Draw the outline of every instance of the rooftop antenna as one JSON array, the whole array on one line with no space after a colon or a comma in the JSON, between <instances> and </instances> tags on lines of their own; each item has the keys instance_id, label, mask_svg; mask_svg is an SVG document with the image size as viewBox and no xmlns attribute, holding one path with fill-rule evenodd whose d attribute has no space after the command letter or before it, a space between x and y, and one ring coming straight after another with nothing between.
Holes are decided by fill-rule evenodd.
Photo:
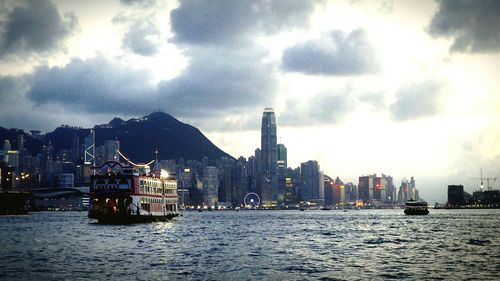
<instances>
[{"instance_id":1,"label":"rooftop antenna","mask_svg":"<svg viewBox=\"0 0 500 281\"><path fill-rule=\"evenodd\" d=\"M492 185L495 183L498 176L494 178L490 178L490 177L483 178L482 167L480 170L480 178L472 178L475 179L479 179L481 180L480 191L483 191L484 189L484 180L488 181L487 182L487 190L492 190ZM493 180L493 182L490 186L490 180Z\"/></svg>"},{"instance_id":2,"label":"rooftop antenna","mask_svg":"<svg viewBox=\"0 0 500 281\"><path fill-rule=\"evenodd\" d=\"M480 168L480 171L481 185L480 184L481 191L484 187L483 180L482 169L483 168Z\"/></svg>"}]
</instances>

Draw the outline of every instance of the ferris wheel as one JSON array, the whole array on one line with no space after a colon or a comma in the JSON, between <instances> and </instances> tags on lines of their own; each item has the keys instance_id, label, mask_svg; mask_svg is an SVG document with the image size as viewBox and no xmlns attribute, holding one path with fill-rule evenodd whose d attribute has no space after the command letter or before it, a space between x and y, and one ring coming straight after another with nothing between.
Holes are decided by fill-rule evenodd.
<instances>
[{"instance_id":1,"label":"ferris wheel","mask_svg":"<svg viewBox=\"0 0 500 281\"><path fill-rule=\"evenodd\" d=\"M250 208L255 208L259 207L260 203L260 198L256 193L252 192L248 193L247 193L244 198L244 203L245 207Z\"/></svg>"}]
</instances>

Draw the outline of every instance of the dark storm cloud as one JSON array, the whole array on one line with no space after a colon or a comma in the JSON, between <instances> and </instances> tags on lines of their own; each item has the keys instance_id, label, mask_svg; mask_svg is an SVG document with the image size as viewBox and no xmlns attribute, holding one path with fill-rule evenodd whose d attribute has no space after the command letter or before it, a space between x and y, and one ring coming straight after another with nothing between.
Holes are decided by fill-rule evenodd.
<instances>
[{"instance_id":1,"label":"dark storm cloud","mask_svg":"<svg viewBox=\"0 0 500 281\"><path fill-rule=\"evenodd\" d=\"M55 67L49 68L45 66L36 68L33 74L27 79L30 87L26 94L27 98L37 106L51 104L56 104L71 110L94 113L105 113L109 112L126 114L135 113L143 113L151 111L155 108L153 104L154 86L149 85L147 73L133 69L116 61L99 56L85 61L78 59L74 59L64 67Z\"/></svg>"},{"instance_id":2,"label":"dark storm cloud","mask_svg":"<svg viewBox=\"0 0 500 281\"><path fill-rule=\"evenodd\" d=\"M24 3L3 14L0 20L0 58L11 55L18 55L20 56L33 53L39 53L46 54L62 47L64 39L69 36L77 24L77 18L72 14L67 14L62 18L54 5L50 1L35 0Z\"/></svg>"},{"instance_id":3,"label":"dark storm cloud","mask_svg":"<svg viewBox=\"0 0 500 281\"><path fill-rule=\"evenodd\" d=\"M169 111L180 116L193 114L202 115L211 115L237 108L242 109L249 106L255 106L268 104L272 102L275 82L272 65L261 62L263 55L256 49L242 49L236 50L221 48L192 49L193 56L187 69L180 76L168 81L161 82L158 88L158 94L169 103Z\"/></svg>"},{"instance_id":4,"label":"dark storm cloud","mask_svg":"<svg viewBox=\"0 0 500 281\"><path fill-rule=\"evenodd\" d=\"M50 118L47 118L50 112L46 112L33 110L31 102L25 98L25 94L29 87L26 82L26 76L0 76L0 127L11 128L36 129L47 130L54 129L55 126L60 125L60 121L53 117L51 123Z\"/></svg>"},{"instance_id":5,"label":"dark storm cloud","mask_svg":"<svg viewBox=\"0 0 500 281\"><path fill-rule=\"evenodd\" d=\"M289 48L284 51L282 59L282 68L287 71L294 72L299 72L314 75L357 75L371 73L377 69L377 64L375 56L375 52L367 40L365 32L359 29L347 34L341 31L335 31L325 34L319 39L306 42Z\"/></svg>"},{"instance_id":6,"label":"dark storm cloud","mask_svg":"<svg viewBox=\"0 0 500 281\"><path fill-rule=\"evenodd\" d=\"M4 113L10 109L13 104L19 103L24 98L23 94L26 90L26 86L23 77L9 76L0 76L0 112Z\"/></svg>"},{"instance_id":7,"label":"dark storm cloud","mask_svg":"<svg viewBox=\"0 0 500 281\"><path fill-rule=\"evenodd\" d=\"M171 21L172 29L175 34L174 41L195 44L233 44L245 42L249 34L269 33L278 31L284 28L296 27L300 26L307 25L309 21L309 14L313 11L315 1L303 0L290 0L286 1L274 0L259 0L255 1L237 0L218 0L214 1L204 0L186 0L181 2L179 7L171 12Z\"/></svg>"},{"instance_id":8,"label":"dark storm cloud","mask_svg":"<svg viewBox=\"0 0 500 281\"><path fill-rule=\"evenodd\" d=\"M412 120L430 116L437 114L440 109L440 100L441 96L440 91L442 85L435 82L427 82L425 83L413 85L399 89L396 97L396 101L388 108L394 119L399 121Z\"/></svg>"},{"instance_id":9,"label":"dark storm cloud","mask_svg":"<svg viewBox=\"0 0 500 281\"><path fill-rule=\"evenodd\" d=\"M135 53L140 55L147 56L151 56L156 54L159 50L160 46L158 38L159 38L160 32L156 25L150 21L144 21L142 22L138 21L133 25L131 26L128 32L124 35L123 40L123 47L130 50Z\"/></svg>"},{"instance_id":10,"label":"dark storm cloud","mask_svg":"<svg viewBox=\"0 0 500 281\"><path fill-rule=\"evenodd\" d=\"M430 24L429 29L429 33L435 37L450 37L454 39L453 43L450 49L453 52L476 53L481 53L496 52L500 50L500 1L494 0L483 0L479 1L461 0L444 0L438 1L439 7Z\"/></svg>"},{"instance_id":11,"label":"dark storm cloud","mask_svg":"<svg viewBox=\"0 0 500 281\"><path fill-rule=\"evenodd\" d=\"M146 114L156 110L162 110L180 118L205 118L213 120L222 119L232 114L237 114L256 107L263 107L273 103L275 82L272 65L260 62L264 55L255 49L233 50L213 48L194 50L189 67L176 78L163 81L156 85L150 83L150 74L140 70L136 70L114 59L108 59L101 56L86 60L74 59L64 67L52 67L42 66L37 68L29 75L0 79L0 89L7 97L3 96L1 109L7 104L3 101L15 101L18 96L21 102L27 105L23 108L31 108L33 114L40 111L45 111L49 108L56 108L77 114L100 114L137 115ZM10 94L19 81L23 81L24 88L16 90L17 96ZM7 112L11 110L5 106Z\"/></svg>"},{"instance_id":12,"label":"dark storm cloud","mask_svg":"<svg viewBox=\"0 0 500 281\"><path fill-rule=\"evenodd\" d=\"M352 106L352 102L350 98L346 96L326 94L319 94L306 101L288 100L286 106L286 111L282 114L281 114L279 119L280 125L293 127L304 126L310 126L337 123L347 114Z\"/></svg>"}]
</instances>

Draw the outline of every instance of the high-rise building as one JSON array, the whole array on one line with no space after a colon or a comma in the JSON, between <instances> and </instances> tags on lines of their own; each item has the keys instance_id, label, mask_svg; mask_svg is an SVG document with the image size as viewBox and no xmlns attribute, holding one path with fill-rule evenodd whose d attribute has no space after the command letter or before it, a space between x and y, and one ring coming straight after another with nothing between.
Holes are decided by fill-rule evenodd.
<instances>
[{"instance_id":1,"label":"high-rise building","mask_svg":"<svg viewBox=\"0 0 500 281\"><path fill-rule=\"evenodd\" d=\"M402 179L398 194L398 201L402 203L403 203L409 200L419 200L418 191L416 188L415 180L412 176L409 182L406 178Z\"/></svg>"},{"instance_id":2,"label":"high-rise building","mask_svg":"<svg viewBox=\"0 0 500 281\"><path fill-rule=\"evenodd\" d=\"M203 202L206 206L213 207L217 204L218 196L219 176L219 172L217 168L212 166L206 166L203 172Z\"/></svg>"},{"instance_id":3,"label":"high-rise building","mask_svg":"<svg viewBox=\"0 0 500 281\"><path fill-rule=\"evenodd\" d=\"M287 149L285 145L283 144L277 144L278 158L278 166L282 166L286 169L288 167L287 164Z\"/></svg>"},{"instance_id":4,"label":"high-rise building","mask_svg":"<svg viewBox=\"0 0 500 281\"><path fill-rule=\"evenodd\" d=\"M91 130L89 135L85 137L84 142L84 163L87 165L96 164L95 161L95 130Z\"/></svg>"},{"instance_id":5,"label":"high-rise building","mask_svg":"<svg viewBox=\"0 0 500 281\"><path fill-rule=\"evenodd\" d=\"M272 108L265 108L262 118L261 135L261 197L264 205L275 205L277 198L277 165L278 157L277 134L277 129L274 111Z\"/></svg>"},{"instance_id":6,"label":"high-rise building","mask_svg":"<svg viewBox=\"0 0 500 281\"><path fill-rule=\"evenodd\" d=\"M234 208L235 207L240 205L244 203L244 198L247 192L248 185L247 180L248 176L247 173L246 162L246 158L240 157L234 168L233 173L232 180L234 188L234 195L232 204Z\"/></svg>"},{"instance_id":7,"label":"high-rise building","mask_svg":"<svg viewBox=\"0 0 500 281\"><path fill-rule=\"evenodd\" d=\"M373 201L373 195L376 176L375 173L374 175L370 175L364 176L359 177L358 187L359 195L359 199L363 200L364 203L368 203Z\"/></svg>"},{"instance_id":8,"label":"high-rise building","mask_svg":"<svg viewBox=\"0 0 500 281\"><path fill-rule=\"evenodd\" d=\"M301 201L314 202L320 205L324 205L324 181L323 174L320 170L319 164L315 161L310 160L310 161L301 164L301 178L300 193Z\"/></svg>"},{"instance_id":9,"label":"high-rise building","mask_svg":"<svg viewBox=\"0 0 500 281\"><path fill-rule=\"evenodd\" d=\"M363 200L364 203L373 203L371 202L386 203L392 201L393 185L392 181L392 177L383 174L380 176L373 174L359 177L358 191L359 193L359 199Z\"/></svg>"},{"instance_id":10,"label":"high-rise building","mask_svg":"<svg viewBox=\"0 0 500 281\"><path fill-rule=\"evenodd\" d=\"M286 148L284 144L279 144L277 145L278 149L277 172L277 181L278 179L277 186L277 200L278 204L283 204L285 200L286 181L287 167L287 152Z\"/></svg>"},{"instance_id":11,"label":"high-rise building","mask_svg":"<svg viewBox=\"0 0 500 281\"><path fill-rule=\"evenodd\" d=\"M118 152L120 149L120 142L117 140L105 140L104 147L104 161L115 161L119 162L119 156Z\"/></svg>"},{"instance_id":12,"label":"high-rise building","mask_svg":"<svg viewBox=\"0 0 500 281\"><path fill-rule=\"evenodd\" d=\"M225 157L221 157L218 162L219 181L218 194L218 202L226 206L230 206L234 192L232 184L232 179L231 175L234 164L234 159Z\"/></svg>"},{"instance_id":13,"label":"high-rise building","mask_svg":"<svg viewBox=\"0 0 500 281\"><path fill-rule=\"evenodd\" d=\"M458 207L464 204L465 202L464 192L464 188L463 185L448 185L448 199L447 206L450 207Z\"/></svg>"}]
</instances>

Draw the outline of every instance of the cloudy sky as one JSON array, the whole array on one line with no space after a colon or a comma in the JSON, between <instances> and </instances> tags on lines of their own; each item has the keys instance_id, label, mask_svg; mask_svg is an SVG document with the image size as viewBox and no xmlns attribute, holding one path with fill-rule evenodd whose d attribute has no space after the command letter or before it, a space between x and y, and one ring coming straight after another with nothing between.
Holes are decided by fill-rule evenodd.
<instances>
[{"instance_id":1,"label":"cloudy sky","mask_svg":"<svg viewBox=\"0 0 500 281\"><path fill-rule=\"evenodd\" d=\"M46 1L2 1L0 5L0 126L50 131L62 124L85 126L108 122L116 116L126 119L161 110L199 128L217 145L234 156L250 156L260 144L259 132L262 112L265 107L274 107L277 118L279 140L287 146L290 166L297 166L308 160L317 160L326 174L356 182L359 175L373 173L392 174L398 186L403 177L415 177L422 196L429 201L446 201L446 184L463 184L470 191L477 188L480 167L485 176L496 177L500 171L500 1L405 1L213 0L163 1L159 0L85 1L76 0Z\"/></svg>"}]
</instances>

